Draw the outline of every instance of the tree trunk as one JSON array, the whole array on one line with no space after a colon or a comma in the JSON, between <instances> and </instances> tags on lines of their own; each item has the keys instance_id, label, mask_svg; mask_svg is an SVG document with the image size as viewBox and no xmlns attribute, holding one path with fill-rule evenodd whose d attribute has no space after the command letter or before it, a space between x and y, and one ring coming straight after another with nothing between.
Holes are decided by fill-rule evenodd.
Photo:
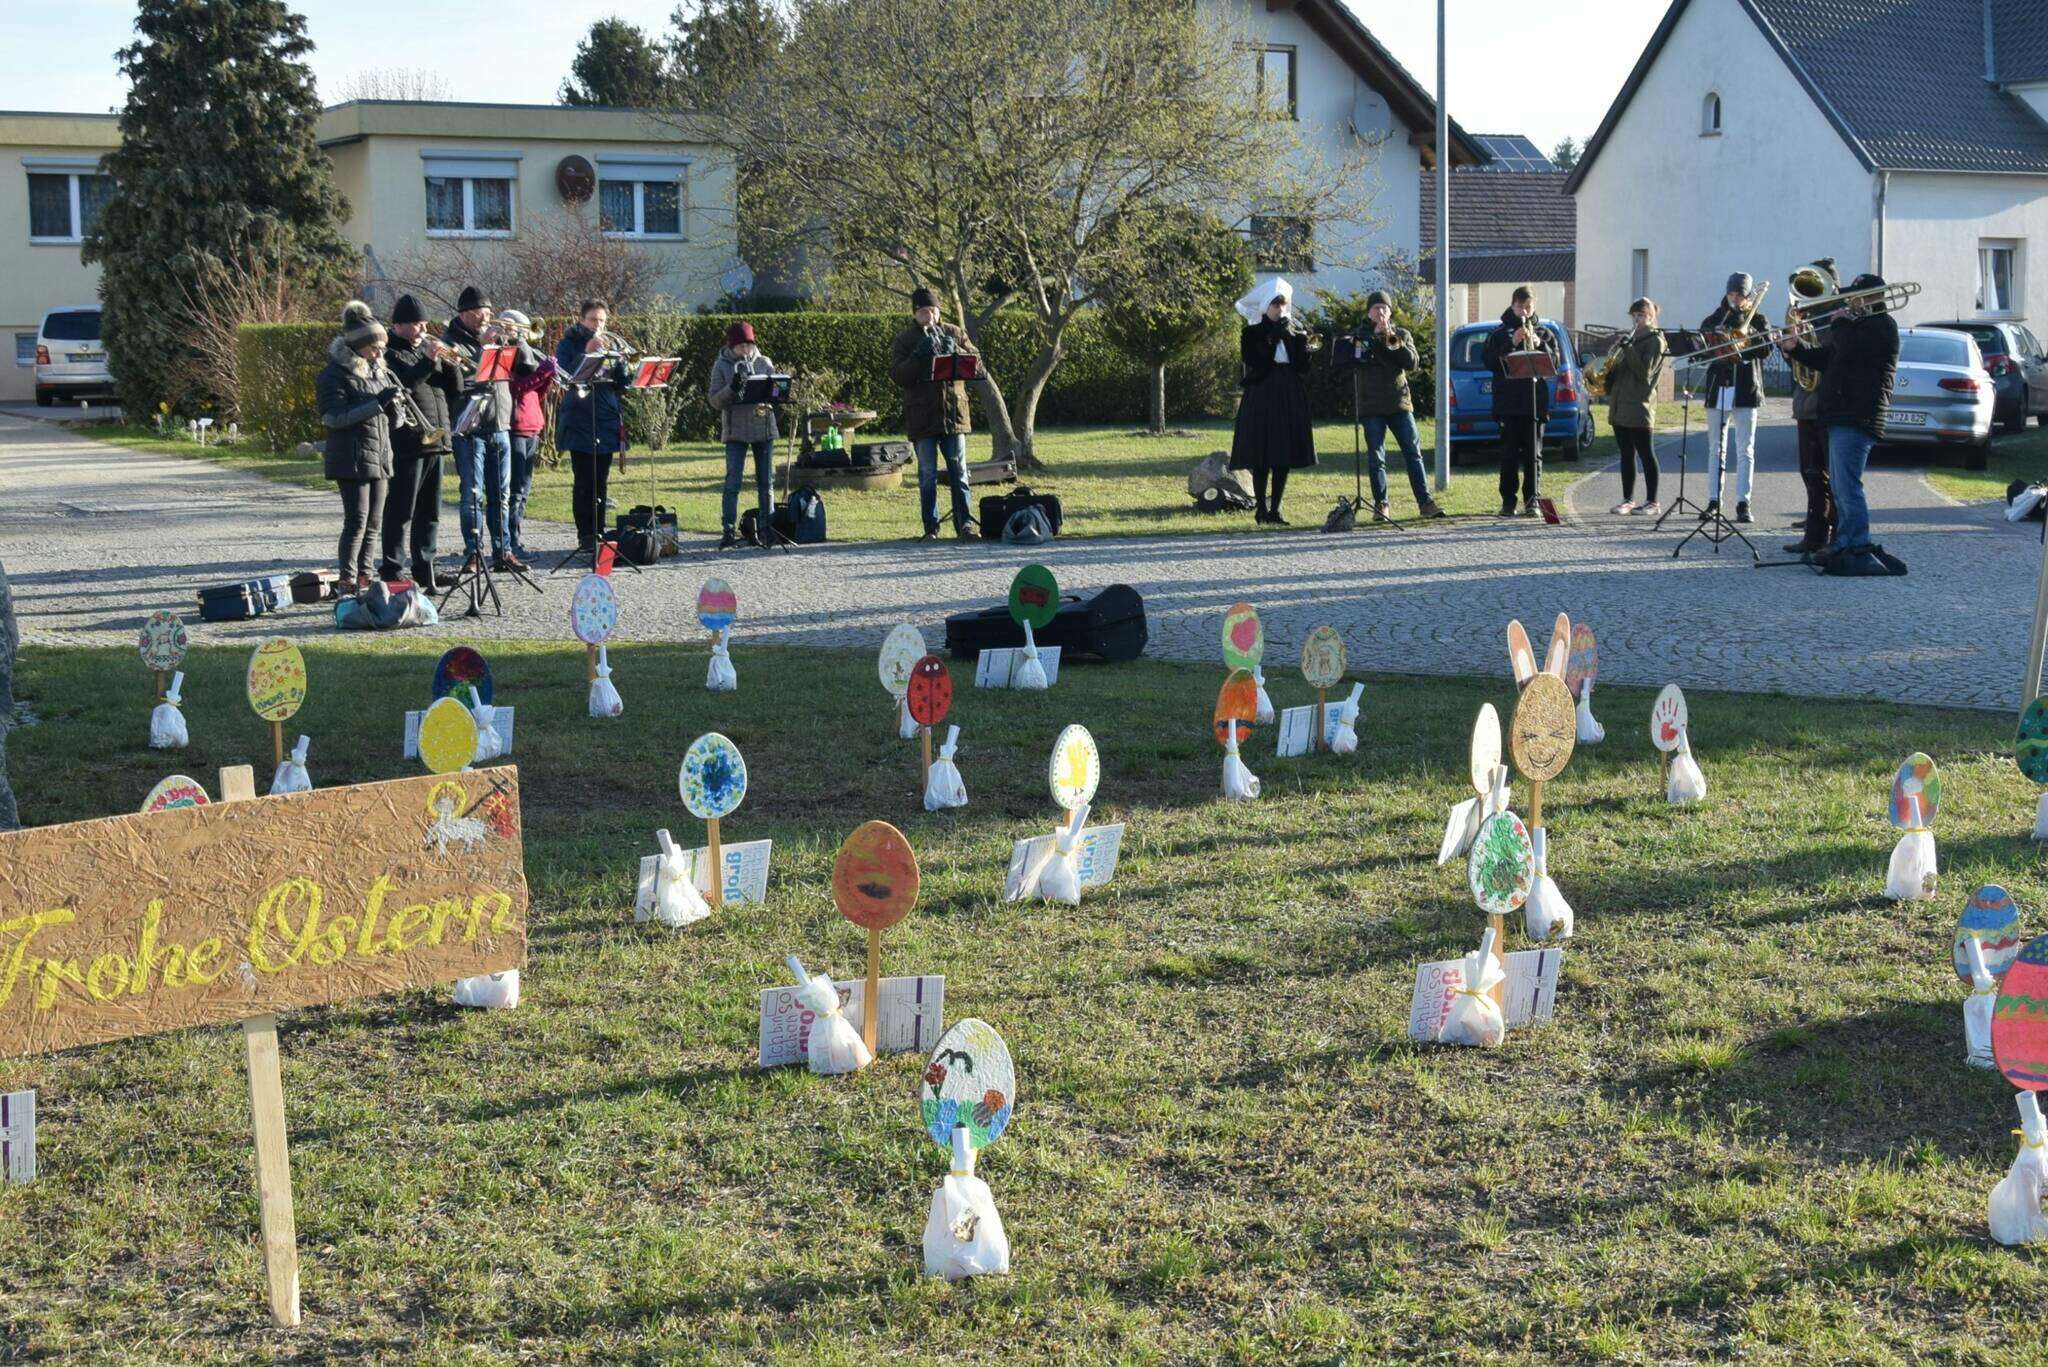
<instances>
[{"instance_id":1,"label":"tree trunk","mask_svg":"<svg viewBox=\"0 0 2048 1367\"><path fill-rule=\"evenodd\" d=\"M1156 361L1152 364L1150 379L1150 431L1156 435L1163 435L1166 429L1166 362Z\"/></svg>"}]
</instances>

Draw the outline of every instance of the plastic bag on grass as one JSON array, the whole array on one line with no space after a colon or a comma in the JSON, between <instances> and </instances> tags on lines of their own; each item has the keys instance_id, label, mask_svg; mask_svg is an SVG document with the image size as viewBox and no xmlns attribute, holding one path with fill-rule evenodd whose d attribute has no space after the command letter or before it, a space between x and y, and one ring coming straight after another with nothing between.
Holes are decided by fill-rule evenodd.
<instances>
[{"instance_id":1,"label":"plastic bag on grass","mask_svg":"<svg viewBox=\"0 0 2048 1367\"><path fill-rule=\"evenodd\" d=\"M482 1009L512 1009L518 1006L520 999L520 971L515 969L474 976L460 980L454 986L454 1003L460 1006Z\"/></svg>"},{"instance_id":2,"label":"plastic bag on grass","mask_svg":"<svg viewBox=\"0 0 2048 1367\"><path fill-rule=\"evenodd\" d=\"M1274 706L1268 694L1261 665L1255 664L1252 670L1256 691L1256 704L1255 723L1259 725L1272 725L1276 715Z\"/></svg>"},{"instance_id":3,"label":"plastic bag on grass","mask_svg":"<svg viewBox=\"0 0 2048 1367\"><path fill-rule=\"evenodd\" d=\"M478 739L474 763L481 763L501 756L505 749L503 740L495 727L495 705L475 701L472 707L472 713L476 722Z\"/></svg>"},{"instance_id":4,"label":"plastic bag on grass","mask_svg":"<svg viewBox=\"0 0 2048 1367\"><path fill-rule=\"evenodd\" d=\"M1338 725L1330 747L1333 752L1339 754L1355 753L1358 745L1356 723L1360 713L1360 703L1364 685L1360 683L1354 683L1350 696L1339 707Z\"/></svg>"},{"instance_id":5,"label":"plastic bag on grass","mask_svg":"<svg viewBox=\"0 0 2048 1367\"><path fill-rule=\"evenodd\" d=\"M923 796L926 811L936 811L947 808L964 807L969 801L955 757L960 728L956 725L949 727L948 733L938 755L931 764Z\"/></svg>"},{"instance_id":6,"label":"plastic bag on grass","mask_svg":"<svg viewBox=\"0 0 2048 1367\"><path fill-rule=\"evenodd\" d=\"M2001 1245L2012 1246L2048 1241L2048 1219L2042 1218L2041 1195L2044 1173L2048 1173L2048 1129L2044 1124L2035 1092L2021 1090L2015 1098L2023 1124L2015 1133L2021 1144L2007 1175L1995 1186L1988 1203L1988 1217L1991 1237Z\"/></svg>"},{"instance_id":7,"label":"plastic bag on grass","mask_svg":"<svg viewBox=\"0 0 2048 1367\"><path fill-rule=\"evenodd\" d=\"M1039 656L1031 623L1027 621L1023 625L1025 637L1024 662L1016 671L1013 686L1019 689L1042 691L1049 688L1049 683Z\"/></svg>"},{"instance_id":8,"label":"plastic bag on grass","mask_svg":"<svg viewBox=\"0 0 2048 1367\"><path fill-rule=\"evenodd\" d=\"M1964 937L1973 983L1972 992L1963 1005L1966 1042L1966 1062L1971 1066L1989 1069L1996 1066L1991 1039L1991 1024L1997 996L1997 983L1984 961L1981 943L1973 933Z\"/></svg>"},{"instance_id":9,"label":"plastic bag on grass","mask_svg":"<svg viewBox=\"0 0 2048 1367\"><path fill-rule=\"evenodd\" d=\"M150 746L156 749L184 748L189 742L187 727L181 711L181 692L184 675L182 671L175 673L163 699L153 710L150 723Z\"/></svg>"},{"instance_id":10,"label":"plastic bag on grass","mask_svg":"<svg viewBox=\"0 0 2048 1367\"><path fill-rule=\"evenodd\" d=\"M606 647L600 644L596 678L591 683L589 693L589 715L595 718L619 717L623 712L622 700L615 686L612 682Z\"/></svg>"},{"instance_id":11,"label":"plastic bag on grass","mask_svg":"<svg viewBox=\"0 0 2048 1367\"><path fill-rule=\"evenodd\" d=\"M798 980L797 1002L814 1015L808 1038L808 1062L814 1074L833 1075L857 1071L869 1065L874 1059L861 1037L844 1014L835 983L828 974L809 975L795 955L785 958Z\"/></svg>"},{"instance_id":12,"label":"plastic bag on grass","mask_svg":"<svg viewBox=\"0 0 2048 1367\"><path fill-rule=\"evenodd\" d=\"M276 770L270 790L271 795L310 791L312 786L305 762L310 744L309 737L302 735L297 738L296 744Z\"/></svg>"},{"instance_id":13,"label":"plastic bag on grass","mask_svg":"<svg viewBox=\"0 0 2048 1367\"><path fill-rule=\"evenodd\" d=\"M1500 1006L1493 1001L1490 993L1494 987L1505 981L1505 969L1493 958L1494 932L1490 925L1484 933L1478 951L1463 958L1463 983L1450 1009L1438 1037L1442 1043L1488 1047L1497 1046L1504 1038L1506 1029Z\"/></svg>"},{"instance_id":14,"label":"plastic bag on grass","mask_svg":"<svg viewBox=\"0 0 2048 1367\"><path fill-rule=\"evenodd\" d=\"M1593 682L1589 677L1583 685L1576 712L1577 720L1576 741L1580 744L1597 744L1604 740L1604 729L1591 712L1590 701L1593 690Z\"/></svg>"},{"instance_id":15,"label":"plastic bag on grass","mask_svg":"<svg viewBox=\"0 0 2048 1367\"><path fill-rule=\"evenodd\" d=\"M974 1175L974 1155L965 1126L954 1129L952 1169L934 1194L923 1238L926 1275L951 1279L1008 1273L1010 1260L1007 1236L986 1182Z\"/></svg>"},{"instance_id":16,"label":"plastic bag on grass","mask_svg":"<svg viewBox=\"0 0 2048 1367\"><path fill-rule=\"evenodd\" d=\"M1260 794L1260 780L1250 772L1240 757L1235 719L1227 722L1228 728L1222 779L1223 796L1228 800L1255 800Z\"/></svg>"},{"instance_id":17,"label":"plastic bag on grass","mask_svg":"<svg viewBox=\"0 0 2048 1367\"><path fill-rule=\"evenodd\" d=\"M1689 747L1689 732L1681 730L1678 750L1672 758L1667 789L1667 801L1674 805L1703 801L1707 790L1705 778Z\"/></svg>"}]
</instances>

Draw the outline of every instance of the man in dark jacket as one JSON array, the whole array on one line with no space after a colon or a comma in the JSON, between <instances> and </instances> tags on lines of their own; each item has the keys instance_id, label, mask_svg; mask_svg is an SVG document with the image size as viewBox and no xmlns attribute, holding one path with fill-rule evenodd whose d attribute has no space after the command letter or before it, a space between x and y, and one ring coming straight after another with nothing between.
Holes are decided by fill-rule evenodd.
<instances>
[{"instance_id":1,"label":"man in dark jacket","mask_svg":"<svg viewBox=\"0 0 2048 1367\"><path fill-rule=\"evenodd\" d=\"M631 378L622 355L616 354L608 328L610 317L608 301L590 297L579 304L578 322L566 330L553 355L559 375L566 380L579 374L590 355L607 356L584 384L571 384L564 392L557 411L556 446L569 455L572 472L572 513L577 531L578 552L594 555L603 536L609 474L616 460L622 467L625 447L623 393Z\"/></svg>"},{"instance_id":2,"label":"man in dark jacket","mask_svg":"<svg viewBox=\"0 0 2048 1367\"><path fill-rule=\"evenodd\" d=\"M1710 517L1719 511L1726 467L1732 443L1737 467L1737 523L1751 523L1750 500L1753 485L1755 429L1763 396L1762 359L1768 352L1768 322L1748 306L1748 297L1754 286L1750 274L1737 272L1727 278L1723 303L1701 322L1702 333L1731 333L1744 324L1744 313L1751 314L1744 330L1758 339L1734 357L1709 365L1703 385L1709 416L1709 443L1715 454L1714 480L1707 512Z\"/></svg>"},{"instance_id":3,"label":"man in dark jacket","mask_svg":"<svg viewBox=\"0 0 2048 1367\"><path fill-rule=\"evenodd\" d=\"M1512 353L1533 350L1547 351L1554 366L1562 359L1557 337L1537 320L1533 289L1526 284L1517 286L1498 326L1485 341L1481 359L1493 376L1491 414L1499 429L1501 446L1499 488L1502 501L1501 516L1514 516L1518 471L1522 487L1522 517L1536 517L1541 467L1541 431L1548 417L1548 384L1540 379L1510 379L1505 372L1506 357Z\"/></svg>"},{"instance_id":4,"label":"man in dark jacket","mask_svg":"<svg viewBox=\"0 0 2048 1367\"><path fill-rule=\"evenodd\" d=\"M509 380L499 380L480 386L473 384L476 365L485 346L517 343L513 373L528 374L540 365L540 357L523 339L504 335L492 326L493 304L477 286L469 285L459 295L456 316L445 326L443 340L468 358L464 370L473 379L461 407L473 399L480 407L469 435L456 435L453 445L460 487L459 518L464 544L466 573L480 564L484 512L487 507L494 568L523 570L526 566L513 554L508 541L507 512L511 481L510 432L513 404Z\"/></svg>"},{"instance_id":5,"label":"man in dark jacket","mask_svg":"<svg viewBox=\"0 0 2048 1367\"><path fill-rule=\"evenodd\" d=\"M964 439L971 430L971 414L965 382L932 380L933 358L943 354L974 354L974 349L961 326L941 322L937 296L930 288L919 287L912 292L913 323L893 338L890 360L890 376L904 392L905 430L917 454L922 540L932 540L938 537L940 522L937 506L937 466L943 455L956 537L974 536L977 527L970 511Z\"/></svg>"},{"instance_id":6,"label":"man in dark jacket","mask_svg":"<svg viewBox=\"0 0 2048 1367\"><path fill-rule=\"evenodd\" d=\"M1871 448L1885 436L1888 405L1895 381L1900 342L1897 323L1880 304L1850 307L1829 325L1827 343L1821 346L1804 330L1784 336L1779 344L1789 357L1822 373L1818 393L1819 419L1827 428L1830 490L1837 511L1833 546L1812 557L1831 575L1876 576L1904 573L1904 565L1872 544L1863 476ZM1865 273L1851 282L1850 291L1882 287L1881 276Z\"/></svg>"},{"instance_id":7,"label":"man in dark jacket","mask_svg":"<svg viewBox=\"0 0 2048 1367\"><path fill-rule=\"evenodd\" d=\"M1389 514L1385 437L1392 432L1404 456L1408 477L1420 515L1428 519L1445 516L1428 492L1415 424L1408 374L1419 366L1419 354L1411 334L1391 323L1392 303L1388 293L1376 289L1367 298L1370 333L1359 339L1360 355L1353 382L1357 387L1357 411L1363 426L1376 521L1387 521Z\"/></svg>"},{"instance_id":8,"label":"man in dark jacket","mask_svg":"<svg viewBox=\"0 0 2048 1367\"><path fill-rule=\"evenodd\" d=\"M462 390L462 374L451 349L427 334L423 308L411 294L401 296L393 308L389 343L383 360L395 380L407 390L427 424L425 432L411 422L392 431L393 467L383 518L380 573L387 579L401 578L409 533L411 576L424 590L438 587L434 564L437 548L444 458L451 453L448 437L452 409Z\"/></svg>"}]
</instances>

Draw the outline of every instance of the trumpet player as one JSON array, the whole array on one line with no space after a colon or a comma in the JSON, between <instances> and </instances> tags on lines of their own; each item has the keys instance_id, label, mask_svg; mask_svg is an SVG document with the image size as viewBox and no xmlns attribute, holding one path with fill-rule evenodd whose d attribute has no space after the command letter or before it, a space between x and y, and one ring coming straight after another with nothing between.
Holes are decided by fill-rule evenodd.
<instances>
[{"instance_id":1,"label":"trumpet player","mask_svg":"<svg viewBox=\"0 0 2048 1367\"><path fill-rule=\"evenodd\" d=\"M927 287L919 286L911 292L912 322L891 341L890 376L903 391L906 432L917 454L922 540L936 540L940 524L937 504L938 464L943 458L956 537L964 539L975 534L976 524L969 510L969 483L965 452L966 436L971 430L971 411L965 382L931 379L935 355L972 353L973 347L962 327L942 321L937 294Z\"/></svg>"},{"instance_id":2,"label":"trumpet player","mask_svg":"<svg viewBox=\"0 0 2048 1367\"><path fill-rule=\"evenodd\" d=\"M480 569L486 513L493 564L495 569L523 571L526 567L508 544L507 509L511 478L510 430L513 405L509 381L475 384L475 369L485 346L517 343L513 374L529 374L538 367L541 359L524 340L492 326L495 309L481 288L469 284L459 295L456 314L445 327L443 339L463 356L470 385L464 397L479 402L479 414L471 430L454 437L454 450L460 487L459 517L464 545L464 574Z\"/></svg>"},{"instance_id":3,"label":"trumpet player","mask_svg":"<svg viewBox=\"0 0 2048 1367\"><path fill-rule=\"evenodd\" d=\"M1229 468L1251 472L1258 523L1288 525L1280 509L1290 471L1316 465L1307 387L1310 335L1292 314L1292 285L1282 278L1265 285L1258 284L1234 305L1245 322L1239 337L1243 393L1235 420Z\"/></svg>"},{"instance_id":4,"label":"trumpet player","mask_svg":"<svg viewBox=\"0 0 2048 1367\"><path fill-rule=\"evenodd\" d=\"M1533 289L1525 284L1516 287L1498 326L1488 336L1482 351L1483 362L1492 373L1491 413L1500 434L1500 516L1515 516L1518 474L1522 491L1521 516L1536 517L1541 473L1541 431L1547 420L1550 391L1544 379L1508 377L1505 364L1509 354L1538 350L1549 352L1554 365L1562 358L1557 337L1538 320Z\"/></svg>"},{"instance_id":5,"label":"trumpet player","mask_svg":"<svg viewBox=\"0 0 2048 1367\"><path fill-rule=\"evenodd\" d=\"M558 406L556 447L569 453L572 467L572 505L579 552L594 554L602 535L609 474L615 458L622 463L625 446L622 393L629 378L621 350L605 332L610 316L607 301L589 297L580 303L577 323L568 328L555 351L555 362L563 376L576 376L589 353L613 353L592 383L565 388Z\"/></svg>"},{"instance_id":6,"label":"trumpet player","mask_svg":"<svg viewBox=\"0 0 2048 1367\"><path fill-rule=\"evenodd\" d=\"M1715 454L1714 482L1706 516L1718 516L1731 440L1737 467L1735 522L1751 523L1750 501L1754 475L1756 422L1763 395L1762 358L1769 351L1768 324L1762 320L1750 297L1754 282L1748 273L1736 272L1727 278L1723 302L1701 322L1702 333L1756 334L1757 342L1728 359L1713 362L1708 368L1705 384L1709 417L1709 442Z\"/></svg>"},{"instance_id":7,"label":"trumpet player","mask_svg":"<svg viewBox=\"0 0 2048 1367\"><path fill-rule=\"evenodd\" d=\"M1443 518L1444 513L1429 495L1414 419L1408 374L1419 366L1419 355L1411 334L1393 324L1391 297L1383 290L1374 290L1367 298L1368 335L1364 339L1358 370L1358 409L1367 448L1368 473L1373 491L1375 521L1386 521L1389 515L1386 437L1391 432L1400 446L1417 509L1423 518Z\"/></svg>"},{"instance_id":8,"label":"trumpet player","mask_svg":"<svg viewBox=\"0 0 2048 1367\"><path fill-rule=\"evenodd\" d=\"M395 381L407 390L425 425L408 424L392 429L393 469L383 508L380 574L388 580L403 577L409 539L411 577L429 592L439 586L435 571L444 459L451 453L448 435L452 411L462 390L463 378L453 349L428 334L424 312L417 298L407 293L394 304L384 360Z\"/></svg>"},{"instance_id":9,"label":"trumpet player","mask_svg":"<svg viewBox=\"0 0 2048 1367\"><path fill-rule=\"evenodd\" d=\"M316 402L326 433L323 472L339 486L343 517L338 547L338 593L348 597L373 584L372 552L378 544L386 483L392 472L390 426L400 391L383 367L382 358L388 335L365 302L349 301L342 314L342 331L329 343L327 363L316 378Z\"/></svg>"},{"instance_id":10,"label":"trumpet player","mask_svg":"<svg viewBox=\"0 0 2048 1367\"><path fill-rule=\"evenodd\" d=\"M1656 386L1666 359L1668 344L1657 324L1659 313L1656 303L1646 297L1635 300L1629 308L1634 330L1621 344L1611 361L1606 380L1609 420L1619 450L1623 500L1610 510L1616 514L1639 514L1656 517L1663 511L1658 497L1660 470L1654 448L1652 410ZM1639 460L1642 468L1644 500L1639 504L1635 498L1636 467Z\"/></svg>"},{"instance_id":11,"label":"trumpet player","mask_svg":"<svg viewBox=\"0 0 2048 1367\"><path fill-rule=\"evenodd\" d=\"M1810 557L1828 575L1877 576L1905 574L1905 564L1872 543L1863 476L1872 447L1885 436L1888 405L1894 384L1900 347L1899 329L1881 297L1850 300L1840 313L1830 314L1825 344L1817 340L1809 326L1785 332L1778 344L1790 359L1821 373L1817 394L1819 417L1827 431L1830 487L1837 512L1833 544ZM1865 273L1852 281L1849 293L1882 290L1886 283L1877 274Z\"/></svg>"},{"instance_id":12,"label":"trumpet player","mask_svg":"<svg viewBox=\"0 0 2048 1367\"><path fill-rule=\"evenodd\" d=\"M530 493L541 434L546 424L544 401L552 387L559 368L551 356L540 355L537 367L525 373L516 372L509 383L513 404L509 430L510 457L506 515L508 543L511 555L524 563L531 555L523 539L523 517ZM523 312L508 309L495 320L500 333L523 343L535 336L531 321Z\"/></svg>"}]
</instances>

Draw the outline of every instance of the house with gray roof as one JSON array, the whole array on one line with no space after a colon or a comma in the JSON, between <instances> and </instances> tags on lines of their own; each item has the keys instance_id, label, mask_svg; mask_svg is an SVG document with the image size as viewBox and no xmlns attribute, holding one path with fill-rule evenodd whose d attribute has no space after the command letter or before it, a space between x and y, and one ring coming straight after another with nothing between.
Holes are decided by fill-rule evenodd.
<instances>
[{"instance_id":1,"label":"house with gray roof","mask_svg":"<svg viewBox=\"0 0 2048 1367\"><path fill-rule=\"evenodd\" d=\"M1834 257L1844 280L1868 270L1924 287L1901 321L1970 317L2048 322L2048 13L2044 0L1674 0L1567 183L1577 203L1576 298L1583 322L1625 325L1629 300L1645 293L1661 304L1667 325L1691 325L1715 307L1728 274L1740 270L1774 283L1765 308L1774 321L1783 316L1789 272L1819 257Z\"/></svg>"},{"instance_id":2,"label":"house with gray roof","mask_svg":"<svg viewBox=\"0 0 2048 1367\"><path fill-rule=\"evenodd\" d=\"M1564 191L1568 175L1530 148L1526 156L1498 156L1476 167L1456 167L1450 176L1450 317L1453 324L1497 318L1506 308L1516 285L1532 285L1540 314L1575 327L1575 200ZM1424 250L1417 273L1426 284L1435 279L1436 202L1434 178L1425 178L1421 191L1421 227ZM1473 134L1481 147L1528 146L1527 140L1510 135Z\"/></svg>"}]
</instances>

